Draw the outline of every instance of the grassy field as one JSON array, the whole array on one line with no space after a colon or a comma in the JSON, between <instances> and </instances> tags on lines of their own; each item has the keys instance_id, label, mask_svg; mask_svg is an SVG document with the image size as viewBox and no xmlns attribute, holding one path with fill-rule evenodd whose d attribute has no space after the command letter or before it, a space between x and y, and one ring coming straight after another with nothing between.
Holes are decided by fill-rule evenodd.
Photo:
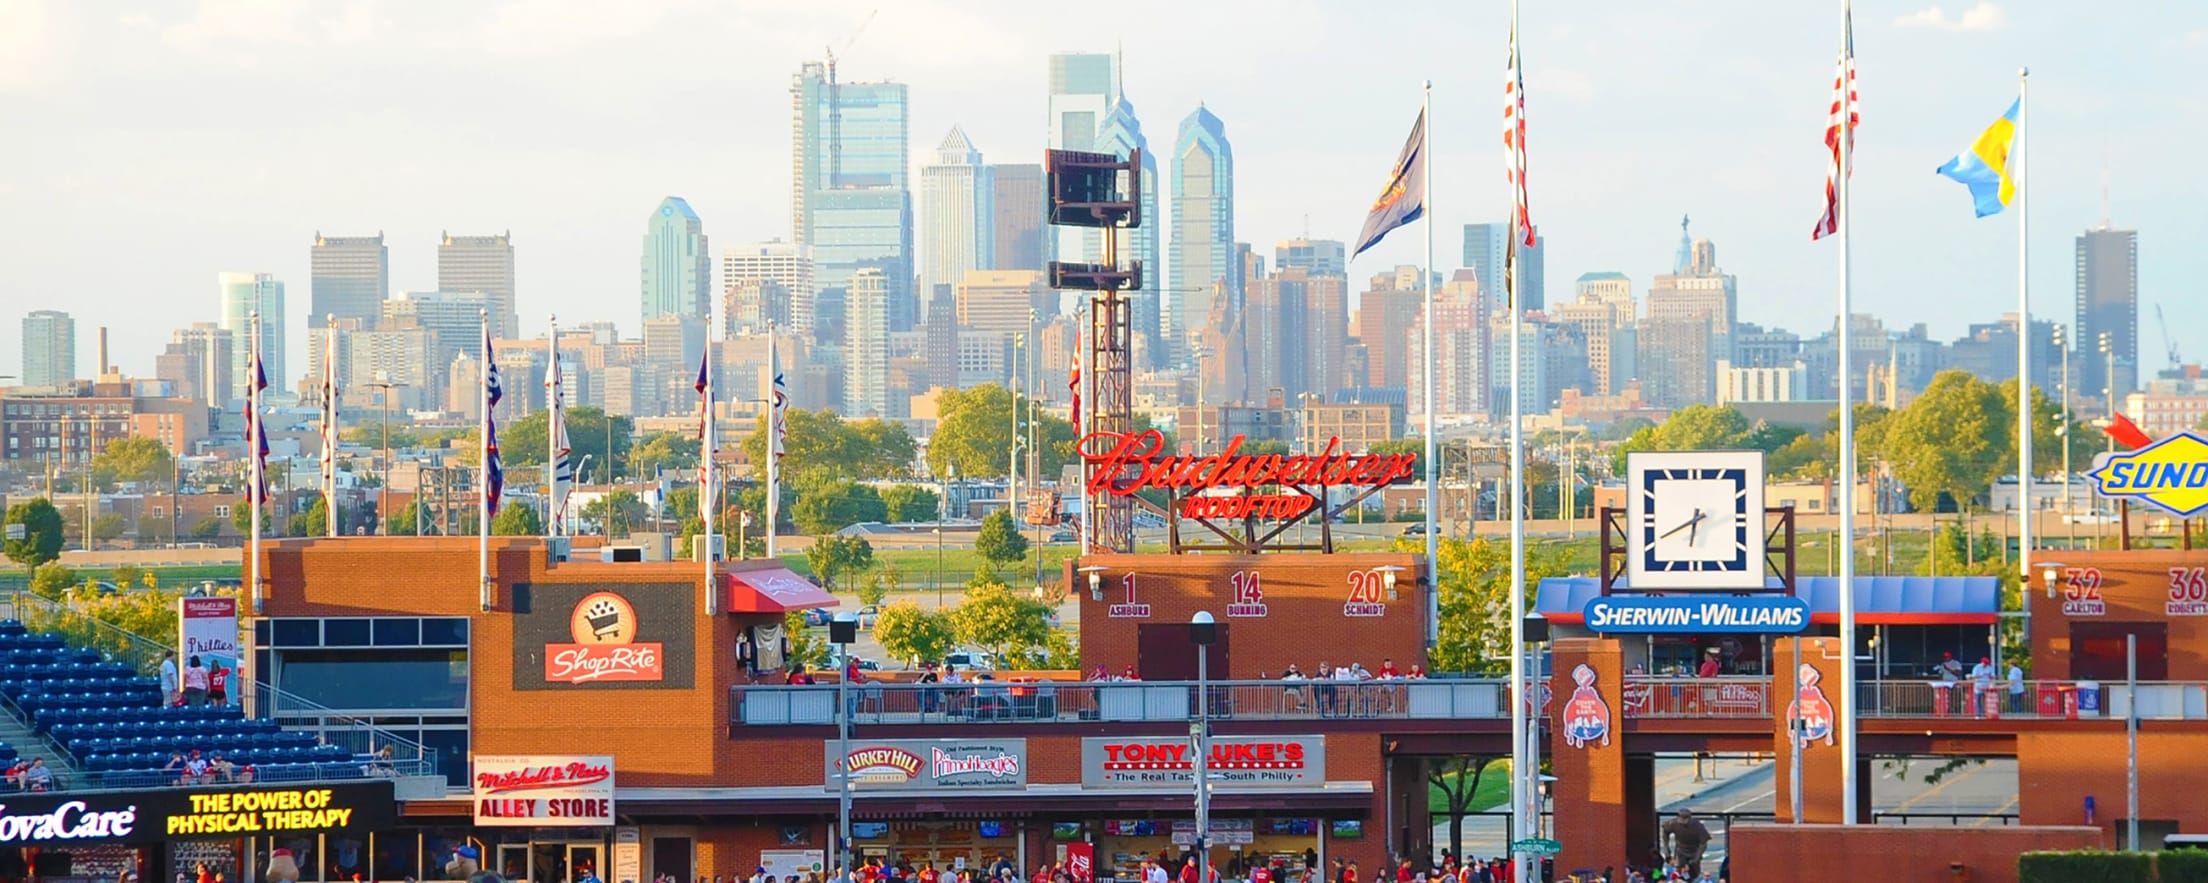
<instances>
[{"instance_id":1,"label":"grassy field","mask_svg":"<svg viewBox=\"0 0 2208 883\"><path fill-rule=\"evenodd\" d=\"M1492 761L1482 772L1480 780L1465 808L1469 812L1483 811L1508 804L1510 796L1510 762L1506 759ZM1429 784L1429 808L1431 812L1439 814L1447 812L1449 808L1446 792L1438 786Z\"/></svg>"}]
</instances>

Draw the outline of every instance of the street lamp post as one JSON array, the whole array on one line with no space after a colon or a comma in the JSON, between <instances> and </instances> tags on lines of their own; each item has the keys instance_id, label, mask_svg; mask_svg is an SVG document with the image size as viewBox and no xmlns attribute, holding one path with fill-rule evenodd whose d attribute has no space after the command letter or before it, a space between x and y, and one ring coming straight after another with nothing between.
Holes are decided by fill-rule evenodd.
<instances>
[{"instance_id":1,"label":"street lamp post","mask_svg":"<svg viewBox=\"0 0 2208 883\"><path fill-rule=\"evenodd\" d=\"M837 778L838 794L838 833L836 839L836 850L839 877L847 880L852 867L852 792L850 778L850 739L851 711L848 701L848 680L840 673L848 670L849 648L856 638L857 618L848 612L836 614L830 625L830 641L839 648L839 674L837 679L836 716L838 732L838 748L834 774Z\"/></svg>"},{"instance_id":2,"label":"street lamp post","mask_svg":"<svg viewBox=\"0 0 2208 883\"><path fill-rule=\"evenodd\" d=\"M388 489L391 467L389 424L391 405L391 391L396 385L390 382L387 372L377 371L377 381L367 385L378 390L382 405L382 472L377 510L377 519L387 523L378 525L378 533L385 532L390 514L388 507ZM419 491L419 484L417 480L417 495Z\"/></svg>"},{"instance_id":3,"label":"street lamp post","mask_svg":"<svg viewBox=\"0 0 2208 883\"><path fill-rule=\"evenodd\" d=\"M1195 781L1195 850L1199 857L1198 879L1203 881L1210 865L1208 851L1208 833L1210 791L1208 765L1210 750L1208 676L1208 649L1217 639L1217 628L1213 615L1207 611L1198 611L1190 618L1190 639L1197 649L1197 713L1190 732L1196 757L1192 767Z\"/></svg>"}]
</instances>

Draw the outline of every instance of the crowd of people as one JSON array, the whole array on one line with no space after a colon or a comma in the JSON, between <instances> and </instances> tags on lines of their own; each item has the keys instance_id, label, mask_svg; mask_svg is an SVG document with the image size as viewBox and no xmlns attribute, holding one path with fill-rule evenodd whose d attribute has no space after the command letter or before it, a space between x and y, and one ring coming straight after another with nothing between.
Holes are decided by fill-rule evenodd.
<instances>
[{"instance_id":1,"label":"crowd of people","mask_svg":"<svg viewBox=\"0 0 2208 883\"><path fill-rule=\"evenodd\" d=\"M238 783L249 783L255 780L256 770L252 764L237 765L219 752L204 753L196 748L187 752L172 752L170 760L159 770L166 776L175 776L175 783L179 786Z\"/></svg>"}]
</instances>

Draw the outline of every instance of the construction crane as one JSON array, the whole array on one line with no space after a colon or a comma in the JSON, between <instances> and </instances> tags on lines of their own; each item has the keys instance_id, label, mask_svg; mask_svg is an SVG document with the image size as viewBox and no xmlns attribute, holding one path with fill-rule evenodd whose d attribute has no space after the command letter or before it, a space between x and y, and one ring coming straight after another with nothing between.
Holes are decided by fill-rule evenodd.
<instances>
[{"instance_id":1,"label":"construction crane","mask_svg":"<svg viewBox=\"0 0 2208 883\"><path fill-rule=\"evenodd\" d=\"M2178 348L2171 336L2160 303L2155 308L2157 323L2159 327L2165 346L2169 370L2176 371L2181 368L2182 362Z\"/></svg>"},{"instance_id":2,"label":"construction crane","mask_svg":"<svg viewBox=\"0 0 2208 883\"><path fill-rule=\"evenodd\" d=\"M840 89L837 80L835 46L824 47L826 66L826 85L829 108L828 132L829 162L827 186L832 189L840 186L841 134L841 112ZM843 42L843 47L846 51L857 41L878 14L878 9L870 10L868 14Z\"/></svg>"}]
</instances>

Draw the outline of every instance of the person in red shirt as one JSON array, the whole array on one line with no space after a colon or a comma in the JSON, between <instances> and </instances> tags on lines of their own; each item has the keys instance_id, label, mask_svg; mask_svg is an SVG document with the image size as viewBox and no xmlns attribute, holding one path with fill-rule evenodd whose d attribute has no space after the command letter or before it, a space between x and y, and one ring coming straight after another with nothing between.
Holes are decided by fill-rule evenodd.
<instances>
[{"instance_id":1,"label":"person in red shirt","mask_svg":"<svg viewBox=\"0 0 2208 883\"><path fill-rule=\"evenodd\" d=\"M1410 862L1402 859L1396 871L1396 879L1397 883L1409 883L1412 879L1412 871ZM1384 669L1392 669L1392 662L1385 664Z\"/></svg>"},{"instance_id":2,"label":"person in red shirt","mask_svg":"<svg viewBox=\"0 0 2208 883\"><path fill-rule=\"evenodd\" d=\"M932 862L924 862L923 867L918 873L917 877L918 883L939 883L940 879L940 873L933 868Z\"/></svg>"},{"instance_id":3,"label":"person in red shirt","mask_svg":"<svg viewBox=\"0 0 2208 883\"><path fill-rule=\"evenodd\" d=\"M1343 883L1358 883L1359 879L1358 870L1359 866L1357 862L1353 860L1347 863L1342 876Z\"/></svg>"},{"instance_id":4,"label":"person in red shirt","mask_svg":"<svg viewBox=\"0 0 2208 883\"><path fill-rule=\"evenodd\" d=\"M1199 877L1195 857L1191 855L1185 859L1183 867L1178 876L1179 883L1198 883Z\"/></svg>"},{"instance_id":5,"label":"person in red shirt","mask_svg":"<svg viewBox=\"0 0 2208 883\"><path fill-rule=\"evenodd\" d=\"M1697 676L1703 678L1714 678L1719 676L1721 651L1717 648L1713 647L1706 650L1703 661L1698 669Z\"/></svg>"},{"instance_id":6,"label":"person in red shirt","mask_svg":"<svg viewBox=\"0 0 2208 883\"><path fill-rule=\"evenodd\" d=\"M1126 666L1120 680L1127 681L1139 681L1141 680L1133 665Z\"/></svg>"},{"instance_id":7,"label":"person in red shirt","mask_svg":"<svg viewBox=\"0 0 2208 883\"><path fill-rule=\"evenodd\" d=\"M1251 870L1250 875L1250 883L1272 883L1272 877L1270 869L1265 866L1261 865Z\"/></svg>"}]
</instances>

